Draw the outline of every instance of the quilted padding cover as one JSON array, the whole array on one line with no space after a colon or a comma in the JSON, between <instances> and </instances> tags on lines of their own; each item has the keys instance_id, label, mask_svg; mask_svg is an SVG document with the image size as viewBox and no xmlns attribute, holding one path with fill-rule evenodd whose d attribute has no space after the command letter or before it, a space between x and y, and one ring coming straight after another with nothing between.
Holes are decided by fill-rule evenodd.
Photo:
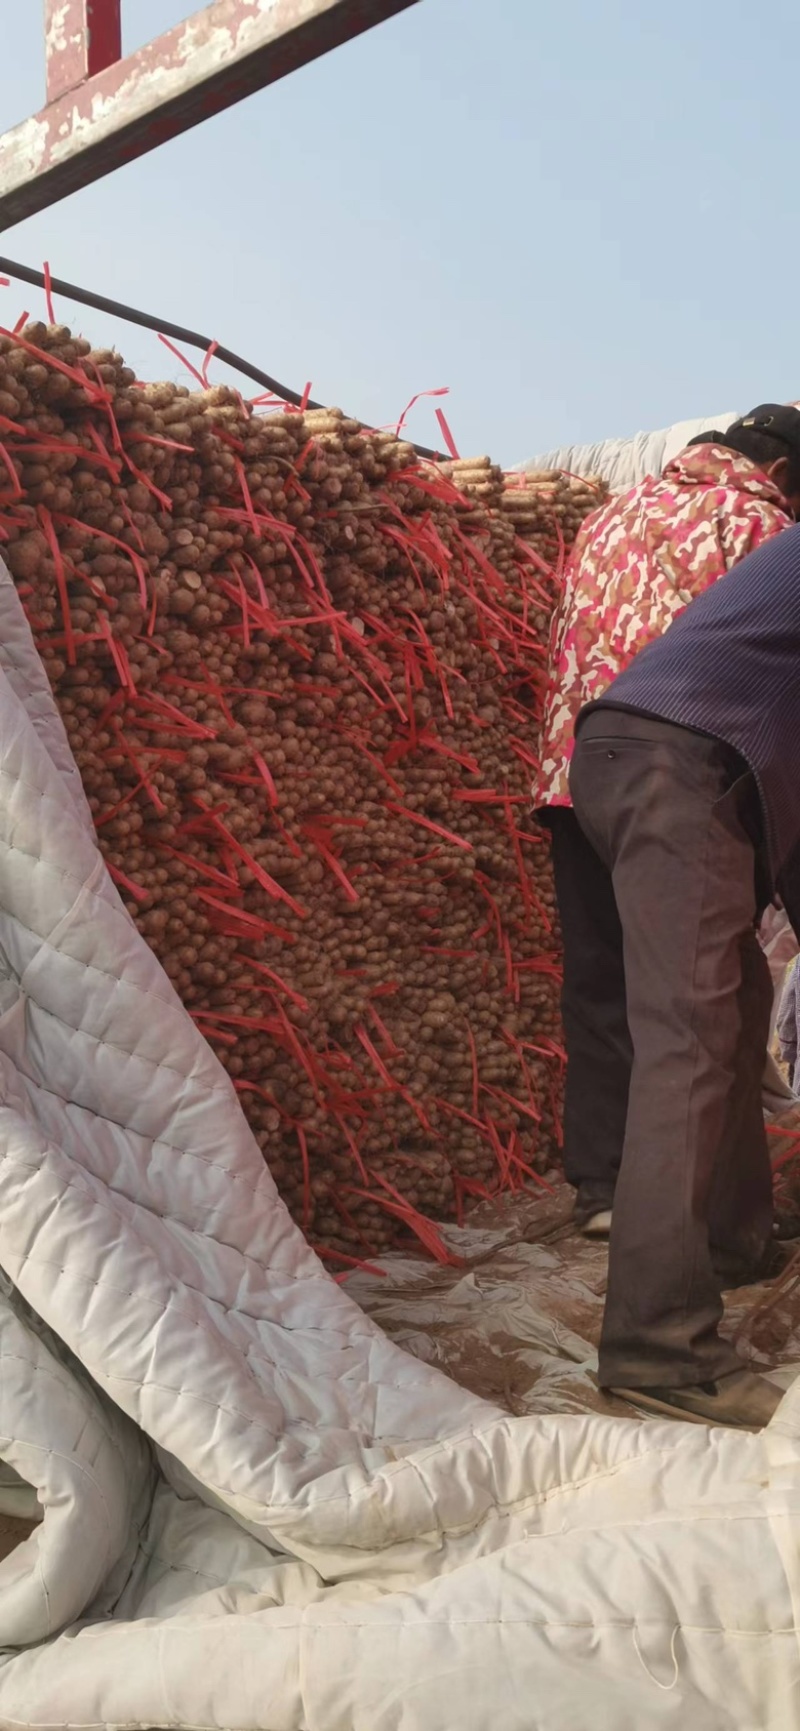
<instances>
[{"instance_id":1,"label":"quilted padding cover","mask_svg":"<svg viewBox=\"0 0 800 1731\"><path fill-rule=\"evenodd\" d=\"M528 461L521 467L526 471L561 470L584 477L603 477L612 493L621 493L644 480L648 474L660 475L665 467L696 435L714 429L724 432L736 417L732 412L710 418L686 420L652 433L638 433L630 437L554 449Z\"/></svg>"},{"instance_id":2,"label":"quilted padding cover","mask_svg":"<svg viewBox=\"0 0 800 1731\"><path fill-rule=\"evenodd\" d=\"M32 1537L0 1565L0 1726L51 1731L112 1726L265 1731L498 1731L785 1730L800 1722L797 1632L800 1400L793 1390L762 1437L588 1417L511 1419L392 1346L323 1270L283 1208L226 1078L125 913L99 857L76 772L10 578L0 578L0 1271L0 1511L16 1513L32 1486L42 1518Z\"/></svg>"}]
</instances>

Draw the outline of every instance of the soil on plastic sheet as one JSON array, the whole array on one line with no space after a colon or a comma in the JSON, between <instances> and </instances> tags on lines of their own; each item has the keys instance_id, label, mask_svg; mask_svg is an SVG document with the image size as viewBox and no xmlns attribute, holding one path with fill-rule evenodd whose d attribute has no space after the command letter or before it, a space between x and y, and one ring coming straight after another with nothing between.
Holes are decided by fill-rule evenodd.
<instances>
[{"instance_id":1,"label":"soil on plastic sheet","mask_svg":"<svg viewBox=\"0 0 800 1731\"><path fill-rule=\"evenodd\" d=\"M591 1413L642 1419L635 1409L602 1393L596 1381L597 1355L607 1279L608 1245L583 1238L572 1226L573 1191L560 1178L551 1175L549 1193L504 1198L476 1209L465 1228L442 1227L442 1234L459 1267L435 1267L412 1251L380 1259L381 1276L360 1271L347 1279L345 1288L397 1343L475 1393L517 1415ZM793 1368L800 1368L800 1249L784 1244L775 1278L726 1293L723 1332L736 1341L744 1360L756 1370L782 1370L788 1383Z\"/></svg>"}]
</instances>

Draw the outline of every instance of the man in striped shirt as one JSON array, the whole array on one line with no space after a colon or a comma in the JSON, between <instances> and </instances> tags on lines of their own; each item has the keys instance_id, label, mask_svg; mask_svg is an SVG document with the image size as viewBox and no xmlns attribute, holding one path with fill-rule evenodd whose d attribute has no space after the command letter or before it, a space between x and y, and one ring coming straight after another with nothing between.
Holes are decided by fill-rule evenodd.
<instances>
[{"instance_id":1,"label":"man in striped shirt","mask_svg":"<svg viewBox=\"0 0 800 1731\"><path fill-rule=\"evenodd\" d=\"M769 540L697 599L580 715L569 783L575 815L618 908L620 957L633 1051L622 1160L614 1201L607 1297L600 1354L600 1381L648 1407L753 1429L767 1422L780 1396L769 1380L747 1371L719 1330L725 1262L756 1266L771 1238L771 1176L759 1096L771 998L769 972L755 935L758 917L776 891L800 934L800 527Z\"/></svg>"}]
</instances>

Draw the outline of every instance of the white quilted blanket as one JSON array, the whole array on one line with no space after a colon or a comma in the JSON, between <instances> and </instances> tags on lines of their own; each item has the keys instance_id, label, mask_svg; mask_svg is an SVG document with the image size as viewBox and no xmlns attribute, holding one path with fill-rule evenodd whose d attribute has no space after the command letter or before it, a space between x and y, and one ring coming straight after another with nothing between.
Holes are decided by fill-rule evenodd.
<instances>
[{"instance_id":1,"label":"white quilted blanket","mask_svg":"<svg viewBox=\"0 0 800 1731\"><path fill-rule=\"evenodd\" d=\"M799 1718L800 1400L791 1392L763 1437L591 1418L509 1419L393 1347L324 1273L280 1203L226 1079L125 914L100 860L76 774L10 580L0 580L0 1380L0 1509L17 1513L32 1485L43 1517L32 1538L0 1565L0 1727L192 1727L242 1731L496 1731L789 1730Z\"/></svg>"},{"instance_id":2,"label":"white quilted blanket","mask_svg":"<svg viewBox=\"0 0 800 1731\"><path fill-rule=\"evenodd\" d=\"M641 482L649 474L660 475L668 463L698 434L712 430L725 430L736 417L730 412L711 418L685 420L654 432L637 434L626 438L615 438L593 443L558 448L528 460L520 467L525 471L563 470L571 474L605 479L612 493L620 493Z\"/></svg>"}]
</instances>

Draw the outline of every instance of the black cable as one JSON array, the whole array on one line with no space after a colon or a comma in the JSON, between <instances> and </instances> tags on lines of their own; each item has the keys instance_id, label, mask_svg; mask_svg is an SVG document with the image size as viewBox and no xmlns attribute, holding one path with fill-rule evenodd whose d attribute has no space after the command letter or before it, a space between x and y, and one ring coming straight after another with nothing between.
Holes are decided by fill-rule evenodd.
<instances>
[{"instance_id":1,"label":"black cable","mask_svg":"<svg viewBox=\"0 0 800 1731\"><path fill-rule=\"evenodd\" d=\"M139 310L52 277L48 283L52 292L128 322L190 345L205 353L212 347L212 340L168 321L160 320ZM324 409L329 406L301 396L230 350L218 344L214 350L215 357L246 377L261 385L282 400L296 407L303 406L312 410ZM41 289L47 288L47 280L43 273L0 256L0 272ZM445 460L442 453L417 444L412 447L419 456L436 461Z\"/></svg>"}]
</instances>

